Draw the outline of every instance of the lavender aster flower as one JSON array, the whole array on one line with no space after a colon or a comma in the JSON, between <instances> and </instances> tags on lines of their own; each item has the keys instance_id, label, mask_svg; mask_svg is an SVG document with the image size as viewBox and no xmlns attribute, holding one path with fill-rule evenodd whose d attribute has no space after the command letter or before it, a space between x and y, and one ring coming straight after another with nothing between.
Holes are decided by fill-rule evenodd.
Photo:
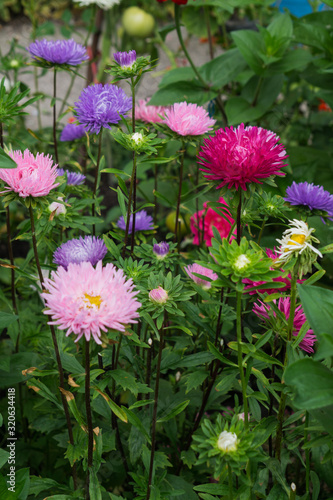
<instances>
[{"instance_id":1,"label":"lavender aster flower","mask_svg":"<svg viewBox=\"0 0 333 500\"><path fill-rule=\"evenodd\" d=\"M159 242L161 243L154 244L153 249L154 254L155 254L157 259L160 260L165 258L169 251L169 244L166 242Z\"/></svg>"},{"instance_id":2,"label":"lavender aster flower","mask_svg":"<svg viewBox=\"0 0 333 500\"><path fill-rule=\"evenodd\" d=\"M316 186L312 183L304 182L299 183L293 182L286 190L286 197L283 199L293 205L300 205L307 206L311 210L318 210L328 212L328 218L333 219L333 196L321 186L317 185Z\"/></svg>"},{"instance_id":3,"label":"lavender aster flower","mask_svg":"<svg viewBox=\"0 0 333 500\"><path fill-rule=\"evenodd\" d=\"M62 176L66 174L67 176L67 185L80 185L84 183L86 178L85 175L67 170L61 169L63 168L58 168L57 171L58 176Z\"/></svg>"},{"instance_id":4,"label":"lavender aster flower","mask_svg":"<svg viewBox=\"0 0 333 500\"><path fill-rule=\"evenodd\" d=\"M86 52L86 48L80 44L76 43L73 39L65 40L49 41L44 39L42 40L35 40L35 42L31 43L27 50L29 51L33 59L37 60L42 59L53 64L66 64L72 66L77 66L89 58Z\"/></svg>"},{"instance_id":5,"label":"lavender aster flower","mask_svg":"<svg viewBox=\"0 0 333 500\"><path fill-rule=\"evenodd\" d=\"M145 210L140 210L142 211L137 212L135 218L135 231L146 231L154 229L153 224L153 220L151 216L149 216ZM117 222L117 226L121 229L125 231L126 229L126 224L125 220L122 215ZM130 217L129 230L130 235L132 231L133 221L133 216L131 213Z\"/></svg>"},{"instance_id":6,"label":"lavender aster flower","mask_svg":"<svg viewBox=\"0 0 333 500\"><path fill-rule=\"evenodd\" d=\"M86 236L83 238L69 240L56 249L53 256L53 262L58 265L64 267L66 270L70 263L79 264L82 262L89 262L94 266L99 261L103 259L107 252L107 249L103 241L99 238L92 236Z\"/></svg>"},{"instance_id":7,"label":"lavender aster flower","mask_svg":"<svg viewBox=\"0 0 333 500\"><path fill-rule=\"evenodd\" d=\"M110 129L112 124L117 124L120 120L120 114L125 115L132 107L132 99L120 88L111 84L95 84L84 89L81 93L79 99L75 104L74 110L79 122L85 126L85 130L98 134L103 127Z\"/></svg>"},{"instance_id":8,"label":"lavender aster flower","mask_svg":"<svg viewBox=\"0 0 333 500\"><path fill-rule=\"evenodd\" d=\"M70 123L66 124L61 133L60 137L60 141L64 142L67 141L73 141L77 139L79 139L85 136L85 129L84 125L73 123Z\"/></svg>"},{"instance_id":9,"label":"lavender aster flower","mask_svg":"<svg viewBox=\"0 0 333 500\"><path fill-rule=\"evenodd\" d=\"M136 52L135 50L131 50L128 52L117 52L113 54L115 61L123 68L128 68L132 67L136 60Z\"/></svg>"}]
</instances>

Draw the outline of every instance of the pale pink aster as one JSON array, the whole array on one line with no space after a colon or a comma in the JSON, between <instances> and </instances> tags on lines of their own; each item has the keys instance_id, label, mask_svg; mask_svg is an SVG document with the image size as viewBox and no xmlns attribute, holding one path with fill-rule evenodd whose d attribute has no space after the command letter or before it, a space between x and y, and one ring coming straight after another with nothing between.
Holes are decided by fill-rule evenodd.
<instances>
[{"instance_id":1,"label":"pale pink aster","mask_svg":"<svg viewBox=\"0 0 333 500\"><path fill-rule=\"evenodd\" d=\"M287 157L286 152L283 145L278 143L279 137L272 132L261 127L251 126L246 127L242 124L235 129L233 127L217 130L214 135L204 140L204 143L199 154L199 163L205 167L201 169L205 173L204 176L210 180L218 182L217 189L227 185L229 189L234 186L237 191L239 187L246 191L248 183L261 183L261 180L276 175L282 176L285 175L280 169L287 165L284 161Z\"/></svg>"},{"instance_id":2,"label":"pale pink aster","mask_svg":"<svg viewBox=\"0 0 333 500\"><path fill-rule=\"evenodd\" d=\"M46 292L42 293L47 308L44 313L50 315L53 320L48 323L57 325L58 329L67 330L66 337L72 333L77 334L76 342L84 335L87 341L92 337L97 344L101 344L101 331L106 332L109 328L124 332L127 324L136 322L135 318L139 317L138 308L142 305L135 299L138 292L133 290L133 283L131 279L127 280L122 270L109 263L104 268L100 260L94 268L90 262L82 262L78 264L69 264L67 270L61 266L51 274L51 279L45 279L44 286Z\"/></svg>"},{"instance_id":3,"label":"pale pink aster","mask_svg":"<svg viewBox=\"0 0 333 500\"><path fill-rule=\"evenodd\" d=\"M200 244L200 238L202 238L202 230L203 232L203 238L208 248L212 245L211 241L214 236L213 231L213 226L217 229L222 239L223 238L227 238L234 221L230 214L229 210L223 212L223 215L217 212L212 208L207 208L207 201L203 205L204 209L199 211L192 216L190 221L190 225L193 236L194 234L193 244L198 245ZM220 197L218 202L229 208L223 197ZM235 238L236 229L230 239L230 241Z\"/></svg>"},{"instance_id":4,"label":"pale pink aster","mask_svg":"<svg viewBox=\"0 0 333 500\"><path fill-rule=\"evenodd\" d=\"M135 107L135 116L136 120L141 120L148 123L159 123L163 122L163 117L168 107L162 106L154 106L148 104L149 99L140 99Z\"/></svg>"},{"instance_id":5,"label":"pale pink aster","mask_svg":"<svg viewBox=\"0 0 333 500\"><path fill-rule=\"evenodd\" d=\"M149 299L154 303L159 304L161 305L166 303L168 299L168 295L167 291L160 286L158 288L154 289L149 292Z\"/></svg>"},{"instance_id":6,"label":"pale pink aster","mask_svg":"<svg viewBox=\"0 0 333 500\"><path fill-rule=\"evenodd\" d=\"M285 284L285 286L277 289L276 288L266 289L268 288L262 289L259 287L267 282L265 281L253 281L246 278L241 281L246 285L243 292L247 292L248 289L256 287L256 290L250 291L249 294L251 295L259 293L266 293L270 294L278 292L280 293L289 291L291 288L291 274L289 273L287 277L280 276L272 279L273 282L280 282ZM276 252L275 246L273 252L270 248L266 248L266 256L274 260L277 260L279 256ZM306 280L299 280L298 278L297 283L302 283ZM273 271L274 269L273 267L269 268ZM283 269L280 269L282 273L283 273Z\"/></svg>"},{"instance_id":7,"label":"pale pink aster","mask_svg":"<svg viewBox=\"0 0 333 500\"><path fill-rule=\"evenodd\" d=\"M11 191L18 193L20 197L25 198L29 196L36 197L40 197L48 195L50 191L60 184L55 182L57 175L57 165L53 165L52 157L48 155L46 156L42 153L37 153L36 158L27 148L22 155L22 151L12 151L8 153L17 164L17 167L13 169L0 169L0 177L7 185L4 192Z\"/></svg>"},{"instance_id":8,"label":"pale pink aster","mask_svg":"<svg viewBox=\"0 0 333 500\"><path fill-rule=\"evenodd\" d=\"M193 264L183 268L185 271L192 280L197 284L201 286L205 289L209 289L211 286L211 281L209 281L194 275L193 273L196 273L205 276L211 280L213 281L217 279L218 279L218 275L215 273L210 269L204 267L196 263Z\"/></svg>"},{"instance_id":9,"label":"pale pink aster","mask_svg":"<svg viewBox=\"0 0 333 500\"><path fill-rule=\"evenodd\" d=\"M185 102L176 103L169 109L165 111L165 118L164 123L173 131L182 136L196 136L204 134L211 130L217 120L210 118L208 112L203 107L193 104Z\"/></svg>"},{"instance_id":10,"label":"pale pink aster","mask_svg":"<svg viewBox=\"0 0 333 500\"><path fill-rule=\"evenodd\" d=\"M301 304L295 308L295 314L293 326L293 336L297 337L303 325L306 321L306 317ZM312 329L309 329L306 334L302 341L300 342L299 347L303 350L309 353L314 353L313 346L317 339ZM255 303L253 308L253 312L258 316L264 319L269 319L269 314L270 306L266 304L261 301L257 301L260 303ZM290 313L290 297L286 297L284 298L280 298L278 302L278 308L288 321ZM277 313L273 312L275 318ZM276 300L273 300L274 304L276 304Z\"/></svg>"}]
</instances>

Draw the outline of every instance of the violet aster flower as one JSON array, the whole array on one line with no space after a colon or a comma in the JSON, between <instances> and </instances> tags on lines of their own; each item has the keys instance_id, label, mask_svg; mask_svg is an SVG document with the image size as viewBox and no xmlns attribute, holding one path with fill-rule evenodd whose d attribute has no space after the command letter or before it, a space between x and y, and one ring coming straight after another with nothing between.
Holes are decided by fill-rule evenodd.
<instances>
[{"instance_id":1,"label":"violet aster flower","mask_svg":"<svg viewBox=\"0 0 333 500\"><path fill-rule=\"evenodd\" d=\"M66 40L49 41L45 39L41 40L36 40L35 42L31 43L27 50L29 51L33 59L37 60L42 59L50 63L59 65L64 64L72 66L77 66L89 58L86 51L86 48L72 39Z\"/></svg>"},{"instance_id":2,"label":"violet aster flower","mask_svg":"<svg viewBox=\"0 0 333 500\"><path fill-rule=\"evenodd\" d=\"M149 216L145 210L140 210L142 211L137 212L135 218L135 232L140 231L146 231L154 229L153 224L153 220L151 216ZM126 224L125 220L122 215L117 222L117 226L121 229L125 231L126 229ZM132 231L133 221L133 216L131 213L130 217L129 230L130 235Z\"/></svg>"},{"instance_id":3,"label":"violet aster flower","mask_svg":"<svg viewBox=\"0 0 333 500\"><path fill-rule=\"evenodd\" d=\"M131 68L135 62L136 60L136 52L135 50L131 50L128 52L117 52L113 54L115 61L123 68Z\"/></svg>"},{"instance_id":4,"label":"violet aster flower","mask_svg":"<svg viewBox=\"0 0 333 500\"><path fill-rule=\"evenodd\" d=\"M66 124L61 133L60 137L60 141L64 142L69 141L73 141L77 139L80 139L85 136L85 129L84 125L75 123L70 123Z\"/></svg>"},{"instance_id":5,"label":"violet aster flower","mask_svg":"<svg viewBox=\"0 0 333 500\"><path fill-rule=\"evenodd\" d=\"M120 88L115 85L109 84L95 84L84 89L81 93L79 99L75 104L74 110L79 122L85 126L85 130L98 134L102 128L111 128L110 124L116 124L121 120L120 115L125 115L132 107L132 99Z\"/></svg>"},{"instance_id":6,"label":"violet aster flower","mask_svg":"<svg viewBox=\"0 0 333 500\"><path fill-rule=\"evenodd\" d=\"M68 265L72 263L78 264L82 262L90 262L93 266L99 261L103 259L107 252L107 249L103 241L99 238L92 236L86 236L83 238L69 240L56 249L53 256L53 261L54 263L67 269Z\"/></svg>"},{"instance_id":7,"label":"violet aster flower","mask_svg":"<svg viewBox=\"0 0 333 500\"><path fill-rule=\"evenodd\" d=\"M86 176L82 174L74 172L70 172L69 170L65 170L61 168L58 168L58 176L62 176L67 175L67 185L80 185L84 183L86 178Z\"/></svg>"},{"instance_id":8,"label":"violet aster flower","mask_svg":"<svg viewBox=\"0 0 333 500\"><path fill-rule=\"evenodd\" d=\"M293 327L293 336L297 337L303 325L306 321L306 317L301 305L296 307L295 312ZM299 347L305 351L309 353L314 353L313 347L312 347L317 339L312 329L309 329L306 334L302 341L300 342ZM255 303L253 308L253 312L258 316L265 320L269 318L269 314L270 306L258 300L259 304ZM280 298L277 305L279 310L285 317L287 321L289 319L290 311L290 296L285 298ZM276 317L276 313L274 311L272 316ZM276 300L272 301L276 304Z\"/></svg>"},{"instance_id":9,"label":"violet aster flower","mask_svg":"<svg viewBox=\"0 0 333 500\"><path fill-rule=\"evenodd\" d=\"M293 205L298 205L307 206L311 210L318 210L327 212L329 218L332 220L333 216L333 196L321 186L306 182L297 183L293 182L286 190L286 197L283 199Z\"/></svg>"},{"instance_id":10,"label":"violet aster flower","mask_svg":"<svg viewBox=\"0 0 333 500\"><path fill-rule=\"evenodd\" d=\"M217 121L209 117L208 112L203 107L193 104L185 102L176 103L165 111L165 118L164 123L173 131L182 136L196 136L205 134L210 130Z\"/></svg>"},{"instance_id":11,"label":"violet aster flower","mask_svg":"<svg viewBox=\"0 0 333 500\"><path fill-rule=\"evenodd\" d=\"M234 186L236 190L240 189L247 190L246 184L250 183L257 183L262 184L261 180L276 175L281 176L285 174L279 170L287 165L283 162L287 157L286 152L283 145L278 143L279 137L272 132L256 126L250 126L246 127L242 124L235 129L233 127L217 130L214 135L204 140L204 144L199 155L199 162L203 167L204 176L210 180L218 182L217 189L227 185L229 189Z\"/></svg>"},{"instance_id":12,"label":"violet aster flower","mask_svg":"<svg viewBox=\"0 0 333 500\"><path fill-rule=\"evenodd\" d=\"M194 264L184 267L185 272L186 272L191 279L197 284L201 286L205 289L207 290L207 289L211 288L211 281L205 280L193 274L194 273L199 274L206 277L211 279L213 281L218 279L218 275L211 270L200 265L201 264L194 263Z\"/></svg>"},{"instance_id":13,"label":"violet aster flower","mask_svg":"<svg viewBox=\"0 0 333 500\"><path fill-rule=\"evenodd\" d=\"M169 251L169 244L166 242L161 242L153 245L153 252L156 256L157 259L160 260L165 258Z\"/></svg>"}]
</instances>

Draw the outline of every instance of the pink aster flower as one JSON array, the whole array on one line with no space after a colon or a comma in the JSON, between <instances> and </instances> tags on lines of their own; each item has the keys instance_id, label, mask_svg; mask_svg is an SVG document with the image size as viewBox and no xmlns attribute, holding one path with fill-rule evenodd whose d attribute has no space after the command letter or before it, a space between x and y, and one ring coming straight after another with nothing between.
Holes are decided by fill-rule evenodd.
<instances>
[{"instance_id":1,"label":"pink aster flower","mask_svg":"<svg viewBox=\"0 0 333 500\"><path fill-rule=\"evenodd\" d=\"M27 148L22 155L22 151L13 151L9 153L12 159L17 163L17 167L13 169L0 169L0 179L7 183L4 192L11 191L18 193L20 197L25 198L29 196L35 197L39 197L48 195L50 191L60 184L55 182L57 175L57 165L53 165L52 157L37 153L36 158Z\"/></svg>"},{"instance_id":2,"label":"pink aster flower","mask_svg":"<svg viewBox=\"0 0 333 500\"><path fill-rule=\"evenodd\" d=\"M293 328L293 336L297 337L303 325L306 321L306 317L301 305L296 307ZM317 339L312 329L309 329L306 334L302 341L300 342L299 347L303 350L309 353L314 353L313 346ZM255 303L253 308L253 312L258 316L264 319L269 319L269 314L270 306L266 304L261 301L257 301L260 303ZM285 298L280 298L278 302L278 308L285 317L287 322L290 314L290 297ZM273 312L275 318L277 313ZM272 301L276 304L276 300Z\"/></svg>"},{"instance_id":3,"label":"pink aster flower","mask_svg":"<svg viewBox=\"0 0 333 500\"><path fill-rule=\"evenodd\" d=\"M198 245L200 244L200 238L202 238L202 231L204 231L203 236L205 242L208 247L212 245L211 241L213 237L213 227L216 227L222 238L227 238L234 221L227 209L228 215L224 212L223 215L217 212L212 208L207 208L207 201L203 205L204 209L197 212L191 218L190 224L192 233L194 235L193 244ZM227 207L228 206L223 197L220 197L218 201ZM236 229L234 233L231 237L230 240L234 239L236 233Z\"/></svg>"},{"instance_id":4,"label":"pink aster flower","mask_svg":"<svg viewBox=\"0 0 333 500\"><path fill-rule=\"evenodd\" d=\"M158 106L148 105L149 99L140 99L135 107L135 116L136 120L141 120L148 123L159 123L163 122L163 118L165 111L170 108L163 106Z\"/></svg>"},{"instance_id":5,"label":"pink aster flower","mask_svg":"<svg viewBox=\"0 0 333 500\"><path fill-rule=\"evenodd\" d=\"M164 290L160 285L158 288L154 289L149 292L149 299L154 303L161 305L166 303L168 299L168 294L166 290Z\"/></svg>"},{"instance_id":6,"label":"pink aster flower","mask_svg":"<svg viewBox=\"0 0 333 500\"><path fill-rule=\"evenodd\" d=\"M138 309L141 305L135 298L138 292L133 290L133 284L131 279L127 280L122 270L117 268L112 264L107 264L104 268L100 260L94 268L90 262L82 262L78 264L69 263L67 271L64 267L59 267L57 271L53 271L50 279L45 279L44 286L46 290L42 295L46 303L47 310L43 313L50 315L52 319L48 324L55 324L61 330L67 330L66 337L72 333L77 334L76 343L83 335L88 342L92 336L97 344L101 344L101 331L106 332L108 328L124 332L127 324L136 322L135 318L139 317Z\"/></svg>"},{"instance_id":7,"label":"pink aster flower","mask_svg":"<svg viewBox=\"0 0 333 500\"><path fill-rule=\"evenodd\" d=\"M196 263L193 264L183 268L184 269L190 278L197 284L201 286L206 290L210 288L211 286L211 281L209 281L194 275L193 273L199 274L205 276L211 280L213 281L217 279L218 279L218 275L215 273L210 269L204 267Z\"/></svg>"},{"instance_id":8,"label":"pink aster flower","mask_svg":"<svg viewBox=\"0 0 333 500\"><path fill-rule=\"evenodd\" d=\"M176 103L169 109L165 111L165 118L164 123L173 131L182 136L196 136L205 134L215 125L216 120L210 118L207 111L202 107L195 104L190 104L186 102L179 103Z\"/></svg>"},{"instance_id":9,"label":"pink aster flower","mask_svg":"<svg viewBox=\"0 0 333 500\"><path fill-rule=\"evenodd\" d=\"M291 287L291 274L289 273L287 277L281 277L283 276L277 277L272 279L273 282L280 282L285 284L285 286L278 289L274 288L268 289L260 289L260 286L266 283L266 281L253 281L247 278L242 280L245 285L246 283L244 290L246 293L248 288L249 289L254 287L258 288L248 293L251 295L259 293L266 293L270 294L278 292L280 293L289 291ZM275 246L273 251L266 247L266 256L274 260L278 259L279 255L275 253L276 251ZM297 283L302 283L306 280L297 280ZM274 270L274 268L272 267L269 269ZM282 273L283 273L283 269L280 269Z\"/></svg>"},{"instance_id":10,"label":"pink aster flower","mask_svg":"<svg viewBox=\"0 0 333 500\"><path fill-rule=\"evenodd\" d=\"M235 129L233 127L217 130L214 135L205 140L199 155L199 163L205 167L201 169L207 178L214 181L218 181L217 188L227 185L229 189L234 186L236 190L240 187L244 190L247 190L246 184L251 183L261 183L261 180L276 175L281 176L285 174L279 170L287 165L284 161L287 157L286 152L283 145L278 143L279 137L272 132L256 126L250 126L246 127L242 124Z\"/></svg>"}]
</instances>

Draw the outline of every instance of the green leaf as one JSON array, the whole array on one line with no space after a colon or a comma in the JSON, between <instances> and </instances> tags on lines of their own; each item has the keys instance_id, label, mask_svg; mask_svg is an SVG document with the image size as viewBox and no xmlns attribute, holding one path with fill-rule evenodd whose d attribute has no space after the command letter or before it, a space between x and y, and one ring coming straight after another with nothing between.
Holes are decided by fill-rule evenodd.
<instances>
[{"instance_id":1,"label":"green leaf","mask_svg":"<svg viewBox=\"0 0 333 500\"><path fill-rule=\"evenodd\" d=\"M2 449L0 449L0 467L1 469L6 462L7 464L7 461L9 457L10 453Z\"/></svg>"},{"instance_id":2,"label":"green leaf","mask_svg":"<svg viewBox=\"0 0 333 500\"><path fill-rule=\"evenodd\" d=\"M151 440L149 435L147 431L139 417L136 414L136 413L125 407L122 407L122 409L126 415L128 419L128 421L138 429L149 443L151 443Z\"/></svg>"},{"instance_id":3,"label":"green leaf","mask_svg":"<svg viewBox=\"0 0 333 500\"><path fill-rule=\"evenodd\" d=\"M187 407L191 400L187 400L182 402L177 405L168 413L167 413L170 408L169 406L164 412L164 416L162 415L157 421L158 423L165 422L173 418L180 413Z\"/></svg>"},{"instance_id":4,"label":"green leaf","mask_svg":"<svg viewBox=\"0 0 333 500\"><path fill-rule=\"evenodd\" d=\"M97 476L95 469L92 466L89 471L89 490L90 500L102 500L102 495L99 482Z\"/></svg>"},{"instance_id":5,"label":"green leaf","mask_svg":"<svg viewBox=\"0 0 333 500\"><path fill-rule=\"evenodd\" d=\"M319 338L322 333L330 333L333 337L333 292L332 290L306 285L297 285L301 301L306 317L315 333Z\"/></svg>"},{"instance_id":6,"label":"green leaf","mask_svg":"<svg viewBox=\"0 0 333 500\"><path fill-rule=\"evenodd\" d=\"M219 351L212 343L208 341L207 344L208 347L210 351L214 356L215 358L219 359L222 363L227 365L230 366L237 367L238 365L230 361L222 355Z\"/></svg>"},{"instance_id":7,"label":"green leaf","mask_svg":"<svg viewBox=\"0 0 333 500\"><path fill-rule=\"evenodd\" d=\"M19 317L14 314L4 312L0 311L0 330L6 328L11 324L17 321Z\"/></svg>"},{"instance_id":8,"label":"green leaf","mask_svg":"<svg viewBox=\"0 0 333 500\"><path fill-rule=\"evenodd\" d=\"M236 31L232 31L231 35L237 47L246 61L250 67L256 74L260 75L264 72L265 66L262 60L259 55L261 53L265 54L266 50L264 41L260 33L250 30L240 30Z\"/></svg>"},{"instance_id":9,"label":"green leaf","mask_svg":"<svg viewBox=\"0 0 333 500\"><path fill-rule=\"evenodd\" d=\"M17 167L17 163L0 147L0 168L11 169L15 168Z\"/></svg>"},{"instance_id":10,"label":"green leaf","mask_svg":"<svg viewBox=\"0 0 333 500\"><path fill-rule=\"evenodd\" d=\"M92 389L93 389L99 393L105 400L113 413L124 422L127 423L127 417L126 413L123 408L122 410L114 401L112 401L110 397L105 394L96 387L93 386Z\"/></svg>"},{"instance_id":11,"label":"green leaf","mask_svg":"<svg viewBox=\"0 0 333 500\"><path fill-rule=\"evenodd\" d=\"M202 384L205 379L206 379L208 375L207 371L200 370L198 371L196 370L186 377L186 394L192 390L193 389L195 389Z\"/></svg>"},{"instance_id":12,"label":"green leaf","mask_svg":"<svg viewBox=\"0 0 333 500\"><path fill-rule=\"evenodd\" d=\"M297 361L288 366L285 371L284 377L285 383L289 385L293 388L295 396L293 400L294 405L299 409L304 409L308 410L317 409L333 404L333 372L319 362L314 360L305 358Z\"/></svg>"},{"instance_id":13,"label":"green leaf","mask_svg":"<svg viewBox=\"0 0 333 500\"><path fill-rule=\"evenodd\" d=\"M216 92L206 90L199 84L194 81L191 82L181 81L176 84L178 85L171 84L161 88L153 95L148 104L151 105L171 105L179 101L179 95L181 95L184 101L201 105L205 104L216 96Z\"/></svg>"},{"instance_id":14,"label":"green leaf","mask_svg":"<svg viewBox=\"0 0 333 500\"><path fill-rule=\"evenodd\" d=\"M110 371L110 375L115 381L117 385L119 385L125 390L129 389L136 397L138 393L138 389L136 381L133 375L132 375L124 370L118 369Z\"/></svg>"},{"instance_id":15,"label":"green leaf","mask_svg":"<svg viewBox=\"0 0 333 500\"><path fill-rule=\"evenodd\" d=\"M238 49L231 49L200 67L199 71L205 81L215 88L221 88L233 80L247 67L241 54Z\"/></svg>"}]
</instances>

